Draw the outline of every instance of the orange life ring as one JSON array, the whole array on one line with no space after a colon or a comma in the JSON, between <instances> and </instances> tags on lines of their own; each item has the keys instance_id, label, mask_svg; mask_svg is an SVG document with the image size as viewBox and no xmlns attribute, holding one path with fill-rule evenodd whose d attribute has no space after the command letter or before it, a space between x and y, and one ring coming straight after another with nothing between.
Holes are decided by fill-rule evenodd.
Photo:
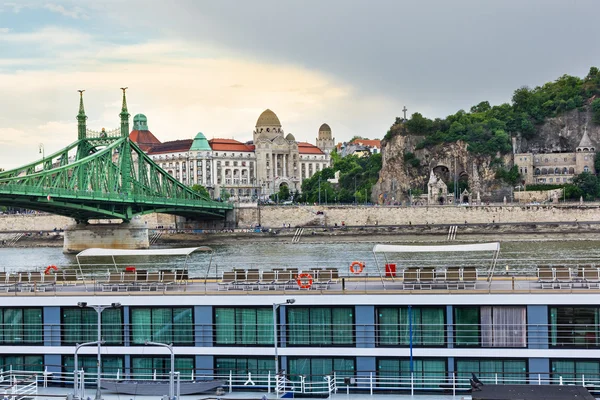
<instances>
[{"instance_id":1,"label":"orange life ring","mask_svg":"<svg viewBox=\"0 0 600 400\"><path fill-rule=\"evenodd\" d=\"M51 270L58 271L58 268L54 265L50 265L45 269L44 274L46 275L50 274L50 272Z\"/></svg>"},{"instance_id":2,"label":"orange life ring","mask_svg":"<svg viewBox=\"0 0 600 400\"><path fill-rule=\"evenodd\" d=\"M364 269L365 265L363 262L357 261L355 261L351 263L350 268L350 272L357 275L361 274ZM357 268L355 270L355 267L359 267Z\"/></svg>"},{"instance_id":3,"label":"orange life ring","mask_svg":"<svg viewBox=\"0 0 600 400\"><path fill-rule=\"evenodd\" d=\"M299 288L304 289L308 289L312 286L313 282L313 278L311 274L307 273L299 273L296 280L299 287Z\"/></svg>"}]
</instances>

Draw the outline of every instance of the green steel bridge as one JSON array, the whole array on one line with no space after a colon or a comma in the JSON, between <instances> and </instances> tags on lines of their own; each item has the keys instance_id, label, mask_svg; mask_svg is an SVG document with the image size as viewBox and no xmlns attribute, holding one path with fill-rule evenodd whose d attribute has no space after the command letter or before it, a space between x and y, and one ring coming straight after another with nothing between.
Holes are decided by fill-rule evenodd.
<instances>
[{"instance_id":1,"label":"green steel bridge","mask_svg":"<svg viewBox=\"0 0 600 400\"><path fill-rule=\"evenodd\" d=\"M92 131L87 129L82 89L80 95L78 119L78 140L66 147L37 161L12 170L0 172L0 205L18 207L72 217L78 222L86 222L92 219L120 219L127 223L135 216L151 213L168 213L196 219L224 219L227 212L233 208L230 204L213 201L183 185L152 161L129 137L129 116L125 92L126 88L122 88L123 96L120 127L112 131Z\"/></svg>"}]
</instances>

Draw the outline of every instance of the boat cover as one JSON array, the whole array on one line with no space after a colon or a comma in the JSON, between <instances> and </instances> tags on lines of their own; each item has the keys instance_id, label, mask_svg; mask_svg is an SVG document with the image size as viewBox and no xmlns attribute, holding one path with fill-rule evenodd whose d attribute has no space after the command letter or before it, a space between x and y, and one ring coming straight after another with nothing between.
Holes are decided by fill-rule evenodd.
<instances>
[{"instance_id":1,"label":"boat cover","mask_svg":"<svg viewBox=\"0 0 600 400\"><path fill-rule=\"evenodd\" d=\"M374 246L373 251L375 253L388 253L419 252L461 252L484 251L500 251L500 242L493 242L491 243L465 244L461 245L386 245L378 244Z\"/></svg>"},{"instance_id":2,"label":"boat cover","mask_svg":"<svg viewBox=\"0 0 600 400\"><path fill-rule=\"evenodd\" d=\"M211 247L202 246L204 247L177 248L163 249L145 249L139 250L117 249L92 248L81 251L83 252L78 253L76 257L124 256L187 256L196 251L212 251Z\"/></svg>"}]
</instances>

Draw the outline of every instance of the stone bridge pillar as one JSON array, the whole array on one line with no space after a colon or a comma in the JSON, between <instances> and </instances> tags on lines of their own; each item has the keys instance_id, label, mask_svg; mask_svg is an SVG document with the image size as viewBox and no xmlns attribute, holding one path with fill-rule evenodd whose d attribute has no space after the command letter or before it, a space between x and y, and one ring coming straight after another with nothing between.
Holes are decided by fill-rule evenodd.
<instances>
[{"instance_id":1,"label":"stone bridge pillar","mask_svg":"<svg viewBox=\"0 0 600 400\"><path fill-rule=\"evenodd\" d=\"M129 223L113 224L78 224L69 226L65 229L64 236L63 253L77 253L88 248L136 249L145 249L149 248L148 228L145 224L138 221Z\"/></svg>"}]
</instances>

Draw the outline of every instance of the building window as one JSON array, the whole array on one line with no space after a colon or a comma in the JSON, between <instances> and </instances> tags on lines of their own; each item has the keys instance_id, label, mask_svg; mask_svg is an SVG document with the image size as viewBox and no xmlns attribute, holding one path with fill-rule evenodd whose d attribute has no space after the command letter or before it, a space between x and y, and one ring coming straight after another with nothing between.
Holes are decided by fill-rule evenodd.
<instances>
[{"instance_id":1,"label":"building window","mask_svg":"<svg viewBox=\"0 0 600 400\"><path fill-rule=\"evenodd\" d=\"M592 347L598 347L600 344L599 338L600 334L600 308L594 307L550 307L550 345L553 347L581 347L585 348Z\"/></svg>"},{"instance_id":2,"label":"building window","mask_svg":"<svg viewBox=\"0 0 600 400\"><path fill-rule=\"evenodd\" d=\"M133 379L152 379L154 373L163 377L168 377L171 369L170 362L170 357L166 356L146 356L131 356L131 364L133 376ZM181 380L190 380L194 374L194 357L186 356L175 356L175 371L180 373Z\"/></svg>"},{"instance_id":3,"label":"building window","mask_svg":"<svg viewBox=\"0 0 600 400\"><path fill-rule=\"evenodd\" d=\"M42 308L2 308L0 311L0 325L2 328L0 331L0 345L29 344L43 344L43 331Z\"/></svg>"},{"instance_id":4,"label":"building window","mask_svg":"<svg viewBox=\"0 0 600 400\"><path fill-rule=\"evenodd\" d=\"M456 307L454 311L455 329L454 327L455 339L455 344L458 346L471 347L526 347L526 308L521 306L483 306L481 307Z\"/></svg>"},{"instance_id":5,"label":"building window","mask_svg":"<svg viewBox=\"0 0 600 400\"><path fill-rule=\"evenodd\" d=\"M251 357L247 358L231 357L216 357L214 367L216 375L228 375L231 373L234 375L242 375L247 376L249 373L256 376L261 375L274 374L275 364L273 357Z\"/></svg>"},{"instance_id":6,"label":"building window","mask_svg":"<svg viewBox=\"0 0 600 400\"><path fill-rule=\"evenodd\" d=\"M413 369L414 387L429 388L436 387L447 382L446 373L447 375L447 364L445 359L435 358L417 358L413 360ZM379 358L376 360L377 376L381 381L380 386L403 387L411 387L411 379L410 358Z\"/></svg>"},{"instance_id":7,"label":"building window","mask_svg":"<svg viewBox=\"0 0 600 400\"><path fill-rule=\"evenodd\" d=\"M584 166L584 172L589 172L589 168L586 164L586 166Z\"/></svg>"},{"instance_id":8,"label":"building window","mask_svg":"<svg viewBox=\"0 0 600 400\"><path fill-rule=\"evenodd\" d=\"M295 307L287 309L288 346L315 346L322 345L331 346L342 345L346 346L354 344L354 331L353 327L354 321L353 312L353 308L349 307Z\"/></svg>"},{"instance_id":9,"label":"building window","mask_svg":"<svg viewBox=\"0 0 600 400\"><path fill-rule=\"evenodd\" d=\"M463 359L457 358L455 362L458 381L463 382L462 387L470 387L468 381L472 373L475 373L477 377L485 383L494 383L497 377L499 384L527 384L527 361L523 359L509 360L511 359Z\"/></svg>"},{"instance_id":10,"label":"building window","mask_svg":"<svg viewBox=\"0 0 600 400\"><path fill-rule=\"evenodd\" d=\"M271 308L233 308L217 307L214 310L215 332L215 345L273 345L273 314Z\"/></svg>"},{"instance_id":11,"label":"building window","mask_svg":"<svg viewBox=\"0 0 600 400\"><path fill-rule=\"evenodd\" d=\"M413 345L418 346L443 346L445 343L445 307L411 307L412 341ZM408 307L381 307L377 309L377 337L379 346L408 346L410 341L409 311Z\"/></svg>"},{"instance_id":12,"label":"building window","mask_svg":"<svg viewBox=\"0 0 600 400\"><path fill-rule=\"evenodd\" d=\"M97 312L91 308L72 307L72 308L62 308L62 345L73 345L77 343L92 342L97 341ZM123 344L123 324L122 309L109 308L104 310L101 314L101 332L103 340L108 344L113 345L119 345Z\"/></svg>"},{"instance_id":13,"label":"building window","mask_svg":"<svg viewBox=\"0 0 600 400\"><path fill-rule=\"evenodd\" d=\"M124 356L115 356L104 354L103 353L101 358L102 366L102 376L105 377L115 379L118 373L123 373L124 367ZM97 355L84 355L78 354L78 368L83 369L87 375L95 375L97 372ZM74 356L68 355L64 355L62 358L62 364L63 372L72 374L74 370Z\"/></svg>"},{"instance_id":14,"label":"building window","mask_svg":"<svg viewBox=\"0 0 600 400\"><path fill-rule=\"evenodd\" d=\"M191 307L174 308L166 307L137 307L131 309L131 340L132 344L144 344L147 339L155 342L179 344L180 345L193 345L193 319Z\"/></svg>"}]
</instances>

